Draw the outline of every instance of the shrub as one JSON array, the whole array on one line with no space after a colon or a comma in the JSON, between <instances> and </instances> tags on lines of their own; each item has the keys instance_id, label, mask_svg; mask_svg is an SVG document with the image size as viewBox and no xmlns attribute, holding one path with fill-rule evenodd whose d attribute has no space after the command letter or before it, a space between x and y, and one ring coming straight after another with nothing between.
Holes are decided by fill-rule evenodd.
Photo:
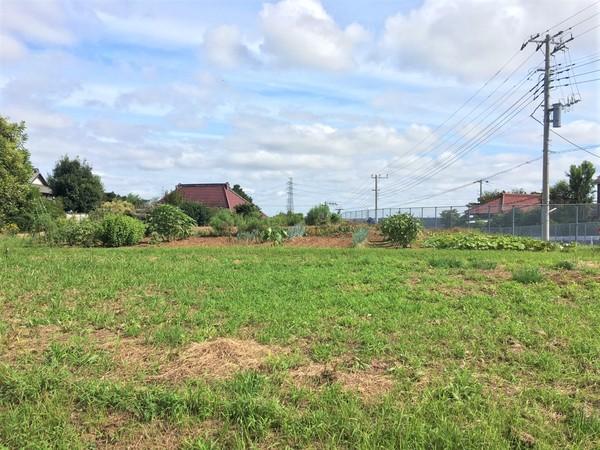
<instances>
[{"instance_id":1,"label":"shrub","mask_svg":"<svg viewBox=\"0 0 600 450\"><path fill-rule=\"evenodd\" d=\"M554 268L556 269L569 270L574 270L576 267L576 263L568 260L562 260L554 264Z\"/></svg>"},{"instance_id":2,"label":"shrub","mask_svg":"<svg viewBox=\"0 0 600 450\"><path fill-rule=\"evenodd\" d=\"M249 216L245 216L247 217L235 215L234 220L238 232L262 232L268 227L268 223L263 219L258 217Z\"/></svg>"},{"instance_id":3,"label":"shrub","mask_svg":"<svg viewBox=\"0 0 600 450\"><path fill-rule=\"evenodd\" d=\"M147 217L148 231L150 234L155 233L162 241L168 241L182 239L186 238L190 236L193 228L196 224L195 220L190 217L180 209L174 206L166 204L155 206Z\"/></svg>"},{"instance_id":4,"label":"shrub","mask_svg":"<svg viewBox=\"0 0 600 450\"><path fill-rule=\"evenodd\" d=\"M106 215L112 214L123 215L129 215L133 214L134 210L134 205L127 201L115 199L115 200L104 202L95 210L89 215L93 218L100 219Z\"/></svg>"},{"instance_id":5,"label":"shrub","mask_svg":"<svg viewBox=\"0 0 600 450\"><path fill-rule=\"evenodd\" d=\"M534 267L526 267L513 271L512 275L512 279L521 283L526 284L536 283L542 281L543 277L538 268Z\"/></svg>"},{"instance_id":6,"label":"shrub","mask_svg":"<svg viewBox=\"0 0 600 450\"><path fill-rule=\"evenodd\" d=\"M352 244L354 247L358 246L364 242L365 242L368 236L369 231L368 228L359 228L359 229L355 231L352 235Z\"/></svg>"},{"instance_id":7,"label":"shrub","mask_svg":"<svg viewBox=\"0 0 600 450\"><path fill-rule=\"evenodd\" d=\"M236 222L234 215L230 211L226 209L222 209L217 212L210 220L210 225L217 234L223 236L231 236L233 233L235 228Z\"/></svg>"},{"instance_id":8,"label":"shrub","mask_svg":"<svg viewBox=\"0 0 600 450\"><path fill-rule=\"evenodd\" d=\"M416 240L417 237L422 228L421 222L409 214L397 214L383 219L380 224L380 229L385 237L396 244L407 247Z\"/></svg>"},{"instance_id":9,"label":"shrub","mask_svg":"<svg viewBox=\"0 0 600 450\"><path fill-rule=\"evenodd\" d=\"M291 227L303 223L304 217L302 213L286 212L288 213L280 213L270 218L269 221L272 225L287 226Z\"/></svg>"},{"instance_id":10,"label":"shrub","mask_svg":"<svg viewBox=\"0 0 600 450\"><path fill-rule=\"evenodd\" d=\"M297 225L290 226L288 229L288 237L291 239L297 237L301 237L305 235L306 231L306 227L302 224L295 224Z\"/></svg>"},{"instance_id":11,"label":"shrub","mask_svg":"<svg viewBox=\"0 0 600 450\"><path fill-rule=\"evenodd\" d=\"M44 238L49 244L89 247L95 246L98 241L98 222L88 219L77 220L75 219L59 219L57 222L46 224L46 228Z\"/></svg>"},{"instance_id":12,"label":"shrub","mask_svg":"<svg viewBox=\"0 0 600 450\"><path fill-rule=\"evenodd\" d=\"M190 202L182 202L179 206L180 209L189 216L196 221L199 226L204 226L208 224L211 218L214 214L214 211L210 208L204 205L198 203Z\"/></svg>"},{"instance_id":13,"label":"shrub","mask_svg":"<svg viewBox=\"0 0 600 450\"><path fill-rule=\"evenodd\" d=\"M281 228L277 227L270 227L263 231L262 238L263 241L271 242L275 245L281 245L288 237L287 231Z\"/></svg>"},{"instance_id":14,"label":"shrub","mask_svg":"<svg viewBox=\"0 0 600 450\"><path fill-rule=\"evenodd\" d=\"M255 205L251 203L246 203L235 206L235 212L237 215L246 216L259 217L262 215L260 209Z\"/></svg>"},{"instance_id":15,"label":"shrub","mask_svg":"<svg viewBox=\"0 0 600 450\"><path fill-rule=\"evenodd\" d=\"M306 225L315 225L317 226L322 225L326 225L331 223L332 214L328 205L326 204L320 204L310 209L306 216L305 221Z\"/></svg>"},{"instance_id":16,"label":"shrub","mask_svg":"<svg viewBox=\"0 0 600 450\"><path fill-rule=\"evenodd\" d=\"M114 214L107 214L100 222L98 228L98 237L102 244L111 247L118 247L128 245L135 245L141 241L145 232L145 224L139 220L129 216Z\"/></svg>"},{"instance_id":17,"label":"shrub","mask_svg":"<svg viewBox=\"0 0 600 450\"><path fill-rule=\"evenodd\" d=\"M5 234L11 236L15 236L19 231L19 227L14 223L9 223L0 228L0 234Z\"/></svg>"},{"instance_id":18,"label":"shrub","mask_svg":"<svg viewBox=\"0 0 600 450\"><path fill-rule=\"evenodd\" d=\"M538 251L557 249L557 244L552 243L530 238L505 235L486 234L474 232L464 232L460 233L436 233L431 235L425 239L422 245L426 247L442 249L487 250L531 250Z\"/></svg>"}]
</instances>

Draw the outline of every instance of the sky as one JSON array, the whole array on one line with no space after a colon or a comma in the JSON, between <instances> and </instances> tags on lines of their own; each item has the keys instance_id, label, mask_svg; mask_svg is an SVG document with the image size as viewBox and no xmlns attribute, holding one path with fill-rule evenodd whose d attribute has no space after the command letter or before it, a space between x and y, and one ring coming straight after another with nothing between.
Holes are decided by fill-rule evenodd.
<instances>
[{"instance_id":1,"label":"sky","mask_svg":"<svg viewBox=\"0 0 600 450\"><path fill-rule=\"evenodd\" d=\"M317 203L328 201L345 210L373 208L373 174L389 175L380 181L380 207L460 205L477 199L480 179L487 179L484 189L541 191L542 126L529 115L541 119L539 81L544 54L533 43L519 51L522 43L536 33L565 31L556 40L574 38L553 55L554 76L551 103L581 100L563 111L559 135L600 156L600 3L589 0L410 0L406 1L294 0L268 1L238 0L1 0L0 5L0 114L27 123L31 161L46 174L63 154L87 160L108 191L154 198L182 183L228 182L241 185L268 215L286 209L288 178L294 179L294 209L304 212ZM600 159L551 133L551 183L562 178L569 165L591 160L600 172Z\"/></svg>"}]
</instances>

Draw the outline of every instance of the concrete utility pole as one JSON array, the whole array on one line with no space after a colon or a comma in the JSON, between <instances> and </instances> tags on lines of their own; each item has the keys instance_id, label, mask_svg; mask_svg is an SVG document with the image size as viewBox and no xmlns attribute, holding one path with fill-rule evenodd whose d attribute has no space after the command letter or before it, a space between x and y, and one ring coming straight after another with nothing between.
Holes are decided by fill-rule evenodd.
<instances>
[{"instance_id":1,"label":"concrete utility pole","mask_svg":"<svg viewBox=\"0 0 600 450\"><path fill-rule=\"evenodd\" d=\"M294 208L293 195L293 180L291 177L288 179L287 186L287 212L289 213L293 213Z\"/></svg>"},{"instance_id":2,"label":"concrete utility pole","mask_svg":"<svg viewBox=\"0 0 600 450\"><path fill-rule=\"evenodd\" d=\"M377 175L371 175L371 178L374 179L375 187L374 185L375 212L375 222L377 225L378 221L378 193L380 189L378 187L378 180L383 179L387 179L388 175L385 176L385 177L379 174L375 174Z\"/></svg>"},{"instance_id":3,"label":"concrete utility pole","mask_svg":"<svg viewBox=\"0 0 600 450\"><path fill-rule=\"evenodd\" d=\"M542 239L545 241L550 241L550 224L549 169L549 148L550 114L553 110L555 117L559 119L555 121L555 126L560 127L560 103L555 106L550 104L550 84L552 72L550 65L550 56L558 51L566 49L566 43L573 40L573 36L563 41L562 38L564 31L560 31L554 35L546 34L542 40L539 33L533 36L521 46L521 51L530 43L537 43L536 52L544 46L544 74L543 89L544 93L543 110L544 115L543 120L543 156L542 179L542 193L541 230ZM551 52L550 48L551 43L555 46Z\"/></svg>"},{"instance_id":4,"label":"concrete utility pole","mask_svg":"<svg viewBox=\"0 0 600 450\"><path fill-rule=\"evenodd\" d=\"M489 183L489 181L484 179L480 179L475 182L479 183L479 202L481 202L481 198L483 197L483 183Z\"/></svg>"}]
</instances>

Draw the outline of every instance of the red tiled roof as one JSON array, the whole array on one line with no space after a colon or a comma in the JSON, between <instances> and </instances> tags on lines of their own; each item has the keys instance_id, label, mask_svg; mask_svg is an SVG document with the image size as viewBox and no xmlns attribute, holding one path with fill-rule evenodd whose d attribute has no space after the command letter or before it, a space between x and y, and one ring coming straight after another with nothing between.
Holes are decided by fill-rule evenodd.
<instances>
[{"instance_id":1,"label":"red tiled roof","mask_svg":"<svg viewBox=\"0 0 600 450\"><path fill-rule=\"evenodd\" d=\"M541 203L541 194L519 194L503 193L500 197L480 205L474 206L468 210L469 214L479 215L488 214L496 214L510 212L513 207L518 208L522 211L527 211L539 206Z\"/></svg>"},{"instance_id":2,"label":"red tiled roof","mask_svg":"<svg viewBox=\"0 0 600 450\"><path fill-rule=\"evenodd\" d=\"M184 200L189 202L200 203L209 207L224 208L234 210L237 205L248 203L246 200L230 189L228 183L211 183L207 184L180 184L176 187L177 191L181 192Z\"/></svg>"}]
</instances>

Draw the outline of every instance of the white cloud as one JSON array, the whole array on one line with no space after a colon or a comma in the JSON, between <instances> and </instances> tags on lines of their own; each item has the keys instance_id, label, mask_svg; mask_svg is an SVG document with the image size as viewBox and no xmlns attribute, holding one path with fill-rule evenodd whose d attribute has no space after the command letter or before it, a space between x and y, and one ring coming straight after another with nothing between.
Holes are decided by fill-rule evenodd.
<instances>
[{"instance_id":1,"label":"white cloud","mask_svg":"<svg viewBox=\"0 0 600 450\"><path fill-rule=\"evenodd\" d=\"M2 2L1 10L2 14L1 21L3 29L8 30L21 37L26 41L40 44L63 45L72 45L75 41L75 36L66 28L66 18L63 9L58 1L54 0L28 2L24 1L8 1Z\"/></svg>"},{"instance_id":2,"label":"white cloud","mask_svg":"<svg viewBox=\"0 0 600 450\"><path fill-rule=\"evenodd\" d=\"M403 68L415 68L428 71L454 74L467 79L474 79L490 75L501 66L503 62L519 49L522 42L532 34L542 31L557 22L557 18L566 17L589 5L589 0L547 0L543 2L512 0L426 0L423 4L409 12L397 14L386 19L384 32L380 42L380 56ZM578 48L595 47L592 37L588 35L578 41Z\"/></svg>"},{"instance_id":3,"label":"white cloud","mask_svg":"<svg viewBox=\"0 0 600 450\"><path fill-rule=\"evenodd\" d=\"M119 17L100 10L96 10L95 14L107 31L120 36L123 40L137 44L152 46L153 45L161 47L193 47L202 44L204 31L202 27L192 23L188 23L183 20L177 20L164 17L158 17L134 15L127 17Z\"/></svg>"},{"instance_id":4,"label":"white cloud","mask_svg":"<svg viewBox=\"0 0 600 450\"><path fill-rule=\"evenodd\" d=\"M260 15L264 37L263 50L269 55L274 58L275 62L284 66L297 66L336 71L350 69L354 64L353 49L356 44L367 38L367 33L359 24L351 24L345 30L341 29L329 15L318 0L283 0L278 3L265 3Z\"/></svg>"},{"instance_id":5,"label":"white cloud","mask_svg":"<svg viewBox=\"0 0 600 450\"><path fill-rule=\"evenodd\" d=\"M0 33L0 60L5 61L21 59L27 54L27 50L26 46L12 36L6 33Z\"/></svg>"},{"instance_id":6,"label":"white cloud","mask_svg":"<svg viewBox=\"0 0 600 450\"><path fill-rule=\"evenodd\" d=\"M208 31L204 37L203 49L210 61L220 67L228 69L234 68L241 64L252 62L253 58L248 48L242 41L241 33L237 27L228 25L223 25Z\"/></svg>"}]
</instances>

